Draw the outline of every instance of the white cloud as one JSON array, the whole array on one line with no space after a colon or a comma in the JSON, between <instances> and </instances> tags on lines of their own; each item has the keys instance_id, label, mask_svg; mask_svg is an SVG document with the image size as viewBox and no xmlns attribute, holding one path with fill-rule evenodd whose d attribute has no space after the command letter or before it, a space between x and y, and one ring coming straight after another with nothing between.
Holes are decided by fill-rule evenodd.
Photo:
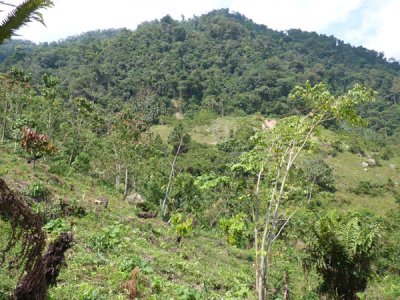
<instances>
[{"instance_id":1,"label":"white cloud","mask_svg":"<svg viewBox=\"0 0 400 300\"><path fill-rule=\"evenodd\" d=\"M272 29L283 30L294 28L300 28L309 31L321 31L332 22L345 21L350 13L356 9L362 4L363 0L339 0L333 1L311 0L295 1L297 0L282 0L278 1L274 0L249 0L247 1L237 0L232 4L231 8L253 19L255 22L265 24Z\"/></svg>"},{"instance_id":2,"label":"white cloud","mask_svg":"<svg viewBox=\"0 0 400 300\"><path fill-rule=\"evenodd\" d=\"M375 34L367 36L363 44L366 48L374 49L380 52L384 52L387 58L393 57L400 60L400 43L399 36L400 20L399 16L400 8L400 2L397 0L393 0L391 1L386 1L385 5L381 5L378 10L371 14L371 18L375 18L375 22L377 25Z\"/></svg>"}]
</instances>

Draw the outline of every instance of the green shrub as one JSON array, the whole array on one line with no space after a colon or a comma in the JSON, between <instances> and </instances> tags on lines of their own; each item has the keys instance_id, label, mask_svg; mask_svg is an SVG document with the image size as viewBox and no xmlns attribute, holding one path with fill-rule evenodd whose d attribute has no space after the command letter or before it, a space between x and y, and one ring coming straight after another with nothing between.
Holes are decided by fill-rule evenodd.
<instances>
[{"instance_id":1,"label":"green shrub","mask_svg":"<svg viewBox=\"0 0 400 300\"><path fill-rule=\"evenodd\" d=\"M180 241L182 237L188 237L192 234L193 226L193 219L189 217L185 217L182 213L176 213L171 215L171 224L172 224L179 241Z\"/></svg>"},{"instance_id":2,"label":"green shrub","mask_svg":"<svg viewBox=\"0 0 400 300\"><path fill-rule=\"evenodd\" d=\"M309 271L312 266L315 266L317 273L322 276L321 292L345 299L355 299L356 293L364 291L367 285L368 280L372 275L372 264L377 254L377 245L380 234L380 229L377 223L372 222L368 222L368 218L363 220L357 216L349 214L341 216L334 211L326 215L314 224L307 237L307 255L303 261L305 269Z\"/></svg>"},{"instance_id":3,"label":"green shrub","mask_svg":"<svg viewBox=\"0 0 400 300\"><path fill-rule=\"evenodd\" d=\"M177 175L174 179L173 183L173 187L170 197L174 201L171 201L170 208L173 211L183 211L187 213L194 213L196 209L200 206L199 191L194 184L194 177L190 173L182 172Z\"/></svg>"},{"instance_id":4,"label":"green shrub","mask_svg":"<svg viewBox=\"0 0 400 300\"><path fill-rule=\"evenodd\" d=\"M398 193L394 193L395 202L400 205L400 193L396 192Z\"/></svg>"},{"instance_id":5,"label":"green shrub","mask_svg":"<svg viewBox=\"0 0 400 300\"><path fill-rule=\"evenodd\" d=\"M332 168L322 159L319 158L306 161L304 167L304 173L307 180L314 184L315 184L323 190L330 191L335 191L335 180Z\"/></svg>"},{"instance_id":6,"label":"green shrub","mask_svg":"<svg viewBox=\"0 0 400 300\"><path fill-rule=\"evenodd\" d=\"M248 226L246 222L247 215L243 213L239 213L233 217L227 218L221 218L220 222L220 226L226 235L227 241L230 245L233 245L239 247L244 247L247 242L248 238Z\"/></svg>"},{"instance_id":7,"label":"green shrub","mask_svg":"<svg viewBox=\"0 0 400 300\"><path fill-rule=\"evenodd\" d=\"M385 147L381 150L380 154L380 158L384 160L390 160L394 155L393 150L391 148Z\"/></svg>"},{"instance_id":8,"label":"green shrub","mask_svg":"<svg viewBox=\"0 0 400 300\"><path fill-rule=\"evenodd\" d=\"M70 225L65 219L61 218L56 218L58 219L53 219L46 223L43 227L47 232L52 234L56 236L58 236L60 233L71 230L71 226Z\"/></svg>"},{"instance_id":9,"label":"green shrub","mask_svg":"<svg viewBox=\"0 0 400 300\"><path fill-rule=\"evenodd\" d=\"M163 287L164 283L162 278L152 278L151 282L151 286L152 290L151 290L153 294L157 294L161 292Z\"/></svg>"},{"instance_id":10,"label":"green shrub","mask_svg":"<svg viewBox=\"0 0 400 300\"><path fill-rule=\"evenodd\" d=\"M348 150L349 150L350 153L359 155L364 156L366 155L365 151L362 147L362 146L356 143L354 143L350 145Z\"/></svg>"},{"instance_id":11,"label":"green shrub","mask_svg":"<svg viewBox=\"0 0 400 300\"><path fill-rule=\"evenodd\" d=\"M60 214L63 216L71 216L82 217L86 215L86 212L85 208L81 205L80 201L75 198L72 198L69 202L61 200L60 201L59 206Z\"/></svg>"},{"instance_id":12,"label":"green shrub","mask_svg":"<svg viewBox=\"0 0 400 300\"><path fill-rule=\"evenodd\" d=\"M305 294L301 296L301 300L316 300L320 299L320 298L317 293L316 293L312 291L308 291L306 292L305 293Z\"/></svg>"},{"instance_id":13,"label":"green shrub","mask_svg":"<svg viewBox=\"0 0 400 300\"><path fill-rule=\"evenodd\" d=\"M123 225L118 223L115 224L103 227L100 232L96 234L89 239L91 247L96 250L101 251L105 250L112 249L121 243L122 236L123 232Z\"/></svg>"},{"instance_id":14,"label":"green shrub","mask_svg":"<svg viewBox=\"0 0 400 300\"><path fill-rule=\"evenodd\" d=\"M324 191L322 191L313 196L313 200L308 203L307 206L309 209L315 211L319 211L328 207L335 201L335 194L330 192Z\"/></svg>"},{"instance_id":15,"label":"green shrub","mask_svg":"<svg viewBox=\"0 0 400 300\"><path fill-rule=\"evenodd\" d=\"M89 172L90 168L90 157L87 153L83 152L81 152L75 159L73 163L72 162L72 167L73 167L75 171L86 174L87 173Z\"/></svg>"},{"instance_id":16,"label":"green shrub","mask_svg":"<svg viewBox=\"0 0 400 300\"><path fill-rule=\"evenodd\" d=\"M177 288L178 298L180 300L201 300L202 298L202 297L201 293L197 290L193 288L189 287L179 287Z\"/></svg>"},{"instance_id":17,"label":"green shrub","mask_svg":"<svg viewBox=\"0 0 400 300\"><path fill-rule=\"evenodd\" d=\"M12 298L10 296L14 287L15 283L13 279L6 275L6 273L0 273L0 300L7 300Z\"/></svg>"},{"instance_id":18,"label":"green shrub","mask_svg":"<svg viewBox=\"0 0 400 300\"><path fill-rule=\"evenodd\" d=\"M355 188L351 188L350 191L358 195L362 194L369 195L373 197L375 197L381 195L387 191L387 188L383 185L378 184L370 182L371 181L360 181Z\"/></svg>"},{"instance_id":19,"label":"green shrub","mask_svg":"<svg viewBox=\"0 0 400 300\"><path fill-rule=\"evenodd\" d=\"M48 200L48 198L50 194L50 192L46 186L41 182L40 181L36 181L31 184L24 190L24 194L38 202Z\"/></svg>"},{"instance_id":20,"label":"green shrub","mask_svg":"<svg viewBox=\"0 0 400 300\"><path fill-rule=\"evenodd\" d=\"M342 152L343 151L342 146L342 142L339 140L335 140L335 141L331 143L331 147L336 151L338 152Z\"/></svg>"},{"instance_id":21,"label":"green shrub","mask_svg":"<svg viewBox=\"0 0 400 300\"><path fill-rule=\"evenodd\" d=\"M389 289L385 290L383 295L385 299L400 299L400 284L394 284L390 286Z\"/></svg>"},{"instance_id":22,"label":"green shrub","mask_svg":"<svg viewBox=\"0 0 400 300\"><path fill-rule=\"evenodd\" d=\"M136 256L131 256L129 257L121 257L121 261L119 264L119 271L124 272L129 272L135 268L135 267L139 266L142 262L140 258Z\"/></svg>"},{"instance_id":23,"label":"green shrub","mask_svg":"<svg viewBox=\"0 0 400 300\"><path fill-rule=\"evenodd\" d=\"M235 278L232 282L230 286L230 290L224 294L224 295L223 299L249 299L252 294L251 289L251 284L247 283L242 280Z\"/></svg>"},{"instance_id":24,"label":"green shrub","mask_svg":"<svg viewBox=\"0 0 400 300\"><path fill-rule=\"evenodd\" d=\"M178 126L174 127L174 128L168 137L168 143L173 146L172 147L172 154L174 154L179 153L177 154L185 153L189 151L189 146L191 142L191 138L190 136L183 127L182 124L178 124Z\"/></svg>"},{"instance_id":25,"label":"green shrub","mask_svg":"<svg viewBox=\"0 0 400 300\"><path fill-rule=\"evenodd\" d=\"M105 299L107 298L103 295L101 295L101 293L99 289L94 287L88 283L83 283L79 286L78 286L76 291L74 292L79 295L78 298L79 299L86 300L90 300Z\"/></svg>"},{"instance_id":26,"label":"green shrub","mask_svg":"<svg viewBox=\"0 0 400 300\"><path fill-rule=\"evenodd\" d=\"M54 159L50 164L49 168L49 172L55 174L59 175L63 175L67 174L69 167L66 161L62 159Z\"/></svg>"}]
</instances>

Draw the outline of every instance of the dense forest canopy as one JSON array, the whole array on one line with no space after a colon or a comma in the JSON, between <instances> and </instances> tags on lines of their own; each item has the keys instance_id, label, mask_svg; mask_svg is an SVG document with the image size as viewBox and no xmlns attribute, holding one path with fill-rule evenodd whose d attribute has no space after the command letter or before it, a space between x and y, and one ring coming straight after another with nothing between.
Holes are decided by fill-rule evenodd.
<instances>
[{"instance_id":1,"label":"dense forest canopy","mask_svg":"<svg viewBox=\"0 0 400 300\"><path fill-rule=\"evenodd\" d=\"M335 94L348 90L357 82L379 91L378 101L362 108L362 114L367 117L371 128L393 134L399 123L400 110L398 102L400 91L400 64L393 59L386 60L383 53L352 46L334 37L295 29L279 32L257 24L237 13L231 13L226 8L187 20L176 21L167 15L161 19L143 23L134 31L125 29L88 32L79 36L67 38L61 41L36 45L30 42L13 40L0 47L1 72L13 66L24 68L37 82L46 72L62 79L61 85L71 98L81 96L114 109L118 107L117 102L132 102L137 111L145 112L146 121L157 123L161 114L178 111L189 114L205 108L222 115L260 112L264 114L279 116L302 112L302 103L289 104L287 96L296 83L309 80L313 83L324 81Z\"/></svg>"}]
</instances>

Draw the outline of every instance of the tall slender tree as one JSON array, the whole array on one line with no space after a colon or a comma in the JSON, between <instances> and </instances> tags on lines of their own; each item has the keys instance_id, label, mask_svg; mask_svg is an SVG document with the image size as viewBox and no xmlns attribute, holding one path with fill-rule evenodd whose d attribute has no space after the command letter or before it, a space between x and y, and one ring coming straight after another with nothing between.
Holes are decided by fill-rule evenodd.
<instances>
[{"instance_id":1,"label":"tall slender tree","mask_svg":"<svg viewBox=\"0 0 400 300\"><path fill-rule=\"evenodd\" d=\"M312 146L312 137L317 127L324 122L331 120L339 120L355 125L364 123L356 111L356 105L372 100L376 93L370 89L357 85L342 96L336 97L330 93L325 85L321 83L312 86L310 82L306 82L305 87L296 86L290 95L291 98L301 98L309 109L308 114L302 117L295 116L282 119L274 128L267 132L259 132L253 138L256 145L252 150L243 154L240 159L240 163L234 167L241 168L254 175L256 184L252 209L254 228L254 246L256 250L256 287L259 300L268 299L270 295L269 284L269 276L271 272L271 262L273 255L273 245L302 203L298 203L292 208L286 202L286 195L289 183L289 176L295 163L304 150ZM263 206L260 194L261 188L266 189L266 202Z\"/></svg>"}]
</instances>

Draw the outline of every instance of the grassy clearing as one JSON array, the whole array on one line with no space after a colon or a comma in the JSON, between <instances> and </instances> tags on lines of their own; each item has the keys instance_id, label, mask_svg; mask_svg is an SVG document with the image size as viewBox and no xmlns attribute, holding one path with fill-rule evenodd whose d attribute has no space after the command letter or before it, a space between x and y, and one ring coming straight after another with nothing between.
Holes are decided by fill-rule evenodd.
<instances>
[{"instance_id":1,"label":"grassy clearing","mask_svg":"<svg viewBox=\"0 0 400 300\"><path fill-rule=\"evenodd\" d=\"M260 129L262 121L260 117L216 117L212 114L199 113L194 119L186 120L187 119L181 120L171 119L171 118L164 120L166 124L162 125L156 125L152 126L152 131L155 135L159 135L163 142L167 142L169 135L177 124L181 122L189 133L194 141L209 145L215 145L235 136L238 132L245 127L251 127L255 129ZM201 119L203 115L205 119Z\"/></svg>"},{"instance_id":2,"label":"grassy clearing","mask_svg":"<svg viewBox=\"0 0 400 300\"><path fill-rule=\"evenodd\" d=\"M173 128L171 126L165 125L153 125L151 129L152 133L156 136L159 135L161 139L164 143L167 143L169 134L171 133Z\"/></svg>"},{"instance_id":3,"label":"grassy clearing","mask_svg":"<svg viewBox=\"0 0 400 300\"><path fill-rule=\"evenodd\" d=\"M336 198L343 208L348 209L368 209L383 215L389 211L397 208L398 204L395 203L394 195L390 192L386 192L376 197L364 194L358 195L351 192L360 182L370 182L379 185L384 185L388 183L388 179L392 180L397 191L400 183L400 176L397 170L398 162L398 158L387 161L382 161L380 166L364 168L361 163L367 159L364 157L360 157L354 154L347 152L343 152L334 157L329 158L328 162L333 168L336 181Z\"/></svg>"},{"instance_id":4,"label":"grassy clearing","mask_svg":"<svg viewBox=\"0 0 400 300\"><path fill-rule=\"evenodd\" d=\"M219 118L212 121L211 124L205 125L195 125L191 128L190 133L193 139L198 142L201 143L213 145L224 142L233 136L235 136L240 127L248 124L254 123L254 121L247 117L239 118L227 117ZM259 123L257 127L261 127L261 122Z\"/></svg>"}]
</instances>

